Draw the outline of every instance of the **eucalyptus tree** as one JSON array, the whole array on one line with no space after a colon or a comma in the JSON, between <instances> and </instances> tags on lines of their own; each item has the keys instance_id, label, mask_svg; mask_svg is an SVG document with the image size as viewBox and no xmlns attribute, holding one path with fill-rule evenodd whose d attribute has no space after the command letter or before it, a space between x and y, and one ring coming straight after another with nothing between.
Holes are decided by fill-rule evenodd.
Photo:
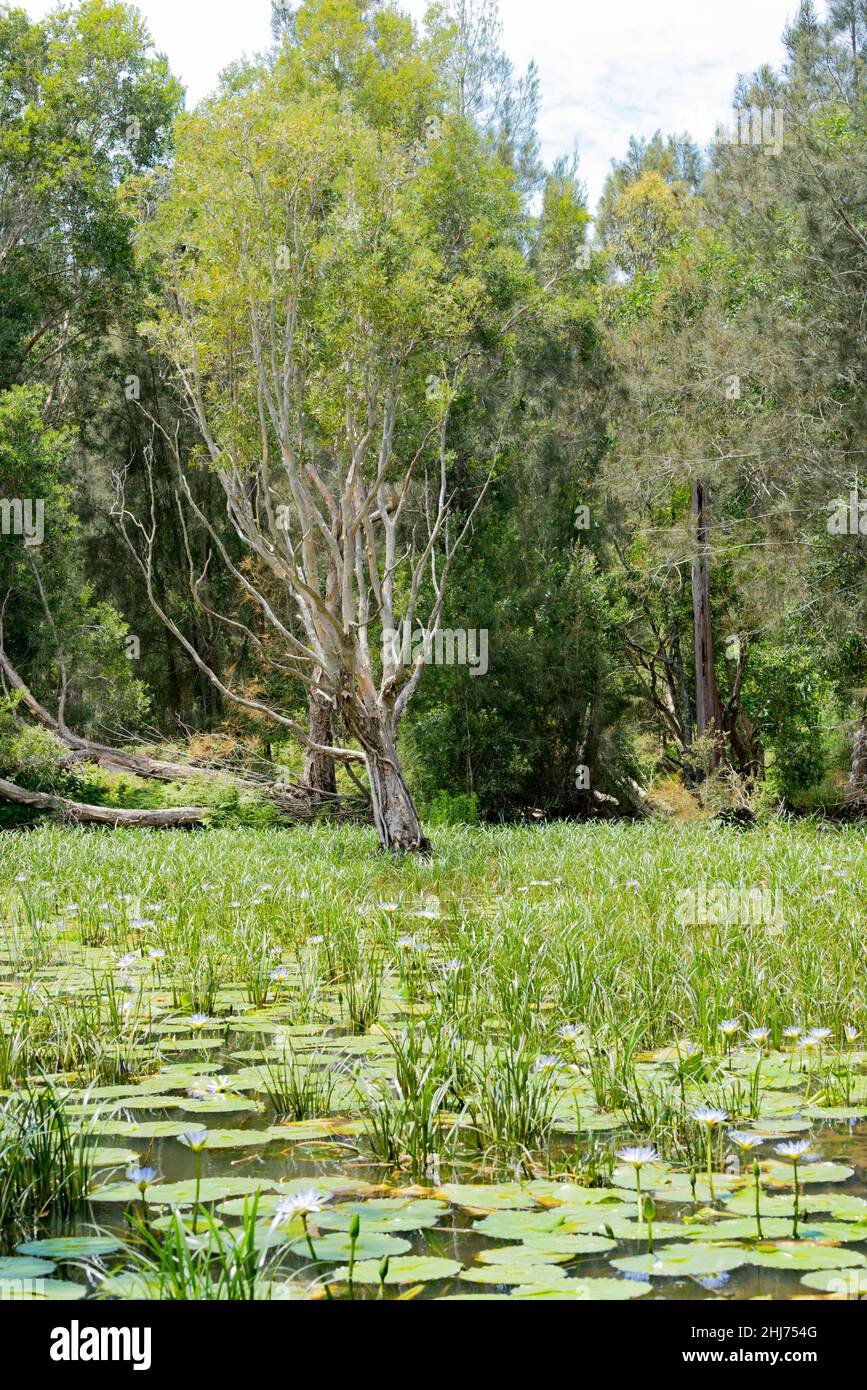
<instances>
[{"instance_id":1,"label":"eucalyptus tree","mask_svg":"<svg viewBox=\"0 0 867 1390\"><path fill-rule=\"evenodd\" d=\"M196 504L186 463L179 456L179 492L215 556L230 569L281 650L279 669L330 704L355 745L324 749L340 762L365 764L381 846L418 850L427 844L398 757L397 728L421 677L443 609L450 567L497 461L492 447L473 498L457 517L449 431L454 404L488 372L504 370L517 320L543 306L547 288L534 279L523 252L526 224L514 178L470 124L455 117L433 131L422 109L414 138L370 124L338 91L304 89L288 66L251 72L179 123L173 169L130 189L140 213L140 245L161 278L162 293L144 330L167 364L202 440L202 460L221 482L227 525L243 544L250 563L232 561L221 520ZM152 556L159 515L133 516L124 503L121 477L116 509L160 617L227 697L313 744L308 732L287 710L232 688L208 665L154 593ZM422 629L425 640L408 664L401 644L389 639L403 622ZM255 577L259 566L278 588L276 601Z\"/></svg>"}]
</instances>

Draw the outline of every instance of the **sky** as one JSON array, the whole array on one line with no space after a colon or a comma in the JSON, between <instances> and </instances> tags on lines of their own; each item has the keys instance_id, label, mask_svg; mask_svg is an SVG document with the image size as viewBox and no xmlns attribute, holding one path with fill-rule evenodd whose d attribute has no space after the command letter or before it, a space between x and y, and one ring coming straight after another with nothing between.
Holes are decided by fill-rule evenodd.
<instances>
[{"instance_id":1,"label":"sky","mask_svg":"<svg viewBox=\"0 0 867 1390\"><path fill-rule=\"evenodd\" d=\"M540 69L542 104L539 126L545 163L577 147L591 207L595 206L612 158L624 155L631 134L649 137L660 127L664 134L689 132L703 149L711 140L717 123L728 118L736 76L767 63L777 66L784 60L780 36L797 9L797 0L602 0L501 0L504 48L519 72L534 58ZM219 72L235 58L263 50L270 44L270 0L137 0L155 42L186 87L191 105L211 89ZM34 19L54 6L54 0L18 0ZM420 20L428 0L402 0L401 7Z\"/></svg>"}]
</instances>

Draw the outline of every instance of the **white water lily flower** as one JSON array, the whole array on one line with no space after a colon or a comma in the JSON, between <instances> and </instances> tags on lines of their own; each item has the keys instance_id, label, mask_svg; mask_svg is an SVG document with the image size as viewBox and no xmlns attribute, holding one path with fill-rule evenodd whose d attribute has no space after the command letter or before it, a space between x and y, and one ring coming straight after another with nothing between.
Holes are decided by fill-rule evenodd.
<instances>
[{"instance_id":1,"label":"white water lily flower","mask_svg":"<svg viewBox=\"0 0 867 1390\"><path fill-rule=\"evenodd\" d=\"M712 1107L700 1107L692 1112L692 1118L698 1122L709 1127L713 1127L723 1123L728 1119L727 1113L720 1109Z\"/></svg>"},{"instance_id":2,"label":"white water lily flower","mask_svg":"<svg viewBox=\"0 0 867 1390\"><path fill-rule=\"evenodd\" d=\"M660 1156L655 1148L648 1146L628 1146L618 1151L617 1155L621 1160L637 1169L641 1168L644 1164L658 1160Z\"/></svg>"},{"instance_id":3,"label":"white water lily flower","mask_svg":"<svg viewBox=\"0 0 867 1390\"><path fill-rule=\"evenodd\" d=\"M812 1152L812 1143L808 1140L800 1140L796 1141L787 1141L776 1146L774 1152L781 1157L797 1162L806 1157L815 1158L819 1156Z\"/></svg>"},{"instance_id":4,"label":"white water lily flower","mask_svg":"<svg viewBox=\"0 0 867 1390\"><path fill-rule=\"evenodd\" d=\"M536 1072L549 1071L559 1069L561 1063L557 1057L548 1055L542 1055L537 1058L532 1069Z\"/></svg>"},{"instance_id":5,"label":"white water lily flower","mask_svg":"<svg viewBox=\"0 0 867 1390\"><path fill-rule=\"evenodd\" d=\"M320 1192L312 1188L285 1199L278 1204L275 1210L275 1221L291 1220L294 1216L315 1214L323 1210L324 1206L331 1198L330 1194Z\"/></svg>"},{"instance_id":6,"label":"white water lily flower","mask_svg":"<svg viewBox=\"0 0 867 1390\"><path fill-rule=\"evenodd\" d=\"M725 1037L733 1037L740 1029L740 1019L723 1019L718 1026L719 1030Z\"/></svg>"},{"instance_id":7,"label":"white water lily flower","mask_svg":"<svg viewBox=\"0 0 867 1390\"><path fill-rule=\"evenodd\" d=\"M178 1137L180 1143L189 1148L195 1153L202 1151L207 1146L208 1133L208 1129L202 1128L202 1129L190 1131Z\"/></svg>"},{"instance_id":8,"label":"white water lily flower","mask_svg":"<svg viewBox=\"0 0 867 1390\"><path fill-rule=\"evenodd\" d=\"M738 1131L730 1131L728 1137L731 1142L738 1148L745 1152L759 1146L763 1141L763 1137L754 1133Z\"/></svg>"}]
</instances>

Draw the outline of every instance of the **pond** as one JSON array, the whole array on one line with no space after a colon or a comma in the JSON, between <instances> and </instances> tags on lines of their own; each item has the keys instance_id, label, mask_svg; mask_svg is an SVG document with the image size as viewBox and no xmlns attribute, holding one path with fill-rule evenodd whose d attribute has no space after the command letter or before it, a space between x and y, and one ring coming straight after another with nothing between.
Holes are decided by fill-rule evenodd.
<instances>
[{"instance_id":1,"label":"pond","mask_svg":"<svg viewBox=\"0 0 867 1390\"><path fill-rule=\"evenodd\" d=\"M386 866L356 831L140 839L49 830L6 843L0 983L3 1097L0 1279L7 1297L133 1297L689 1299L859 1297L867 1288L867 1052L862 1051L860 891L863 835L798 832L797 844L774 835L603 833L572 827L545 832L448 833L438 862ZM715 873L733 884L798 871L802 913L694 932L671 920L674 885L692 882L712 853ZM74 1170L64 1199L39 1154L49 1133L56 1169ZM43 1195L36 1206L11 1200L36 1178Z\"/></svg>"}]
</instances>

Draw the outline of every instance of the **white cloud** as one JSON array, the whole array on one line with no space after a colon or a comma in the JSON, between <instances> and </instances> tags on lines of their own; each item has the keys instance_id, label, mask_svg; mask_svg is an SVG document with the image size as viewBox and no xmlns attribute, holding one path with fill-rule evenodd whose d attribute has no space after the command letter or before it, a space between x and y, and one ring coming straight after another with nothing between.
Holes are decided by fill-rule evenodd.
<instances>
[{"instance_id":1,"label":"white cloud","mask_svg":"<svg viewBox=\"0 0 867 1390\"><path fill-rule=\"evenodd\" d=\"M710 140L717 122L727 116L736 77L767 62L778 66L784 58L779 36L798 6L794 0L618 0L501 0L505 48L519 70L533 57L539 65L542 86L541 139L546 162L577 145L592 204L598 198L611 158L624 153L629 136L688 131L703 148ZM260 51L270 44L270 0L137 0L158 48L167 54L173 69L186 85L191 104L210 91L220 70L235 58ZM52 8L51 0L25 0L25 7L34 18ZM403 0L402 7L420 19L428 0Z\"/></svg>"}]
</instances>

